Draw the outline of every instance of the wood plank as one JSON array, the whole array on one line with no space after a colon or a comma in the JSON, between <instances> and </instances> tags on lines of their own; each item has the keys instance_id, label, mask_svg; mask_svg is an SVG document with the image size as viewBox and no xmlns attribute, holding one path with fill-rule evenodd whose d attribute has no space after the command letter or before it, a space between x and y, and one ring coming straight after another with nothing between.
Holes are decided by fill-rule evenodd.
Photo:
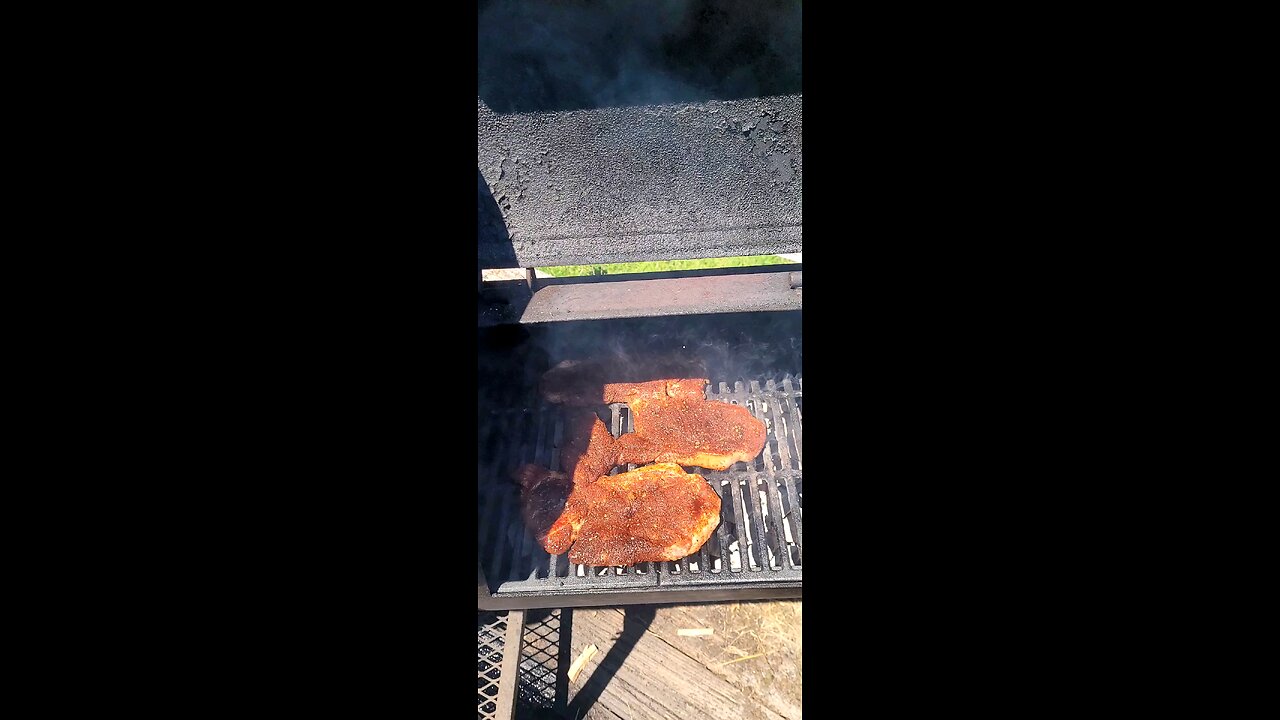
<instances>
[{"instance_id":1,"label":"wood plank","mask_svg":"<svg viewBox=\"0 0 1280 720\"><path fill-rule=\"evenodd\" d=\"M578 683L570 688L570 716L576 710L587 710L582 718L608 718L616 716L633 720L683 720L687 718L705 718L709 720L785 720L785 716L755 701L745 692L653 633L631 626L624 629L625 611L612 608L599 610L577 610L573 618L573 654L589 644L596 644L601 651L588 662ZM622 659L613 649L620 645L632 647ZM591 708L582 708L580 698L596 698ZM696 643L701 638L682 638Z\"/></svg>"},{"instance_id":2,"label":"wood plank","mask_svg":"<svg viewBox=\"0 0 1280 720\"><path fill-rule=\"evenodd\" d=\"M648 631L735 687L741 688L754 703L760 704L787 718L801 718L800 692L802 669L799 643L801 618L799 601L760 603L724 603L666 606L658 608ZM715 629L715 635L701 637L680 637L677 630L690 627L709 627ZM766 655L739 662L726 663L736 659L762 652ZM780 630L785 637L770 637L767 632Z\"/></svg>"},{"instance_id":3,"label":"wood plank","mask_svg":"<svg viewBox=\"0 0 1280 720\"><path fill-rule=\"evenodd\" d=\"M502 664L498 692L496 699L497 709L494 716L500 720L513 720L516 703L516 691L523 634L525 613L521 609L507 613L507 631L504 639Z\"/></svg>"}]
</instances>

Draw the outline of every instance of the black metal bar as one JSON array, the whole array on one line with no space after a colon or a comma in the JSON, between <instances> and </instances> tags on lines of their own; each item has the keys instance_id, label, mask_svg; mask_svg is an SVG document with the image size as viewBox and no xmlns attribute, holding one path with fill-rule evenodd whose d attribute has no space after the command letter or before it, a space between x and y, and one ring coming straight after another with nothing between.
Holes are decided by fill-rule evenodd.
<instances>
[{"instance_id":1,"label":"black metal bar","mask_svg":"<svg viewBox=\"0 0 1280 720\"><path fill-rule=\"evenodd\" d=\"M749 519L744 509L740 481L736 476L731 479L730 488L733 501L735 520L735 530L737 538L741 568L745 572L751 571L750 552L750 544L748 540L748 529Z\"/></svg>"},{"instance_id":2,"label":"black metal bar","mask_svg":"<svg viewBox=\"0 0 1280 720\"><path fill-rule=\"evenodd\" d=\"M498 524L494 544L491 549L492 553L488 570L488 576L492 581L500 583L508 577L505 571L506 567L504 560L508 546L505 529L507 525L506 521ZM501 509L498 517L504 521L515 507L514 493L507 492L500 486L501 493L498 503Z\"/></svg>"},{"instance_id":3,"label":"black metal bar","mask_svg":"<svg viewBox=\"0 0 1280 720\"><path fill-rule=\"evenodd\" d=\"M713 483L713 487L721 498L722 517L716 532L720 548L721 572L733 573L730 560L729 540L723 515L726 502L732 508L732 500L725 497L726 491L732 492L733 483L732 479L726 486L718 476Z\"/></svg>"},{"instance_id":4,"label":"black metal bar","mask_svg":"<svg viewBox=\"0 0 1280 720\"><path fill-rule=\"evenodd\" d=\"M783 410L786 399L782 396L773 380L768 379L765 386L766 391L769 395L769 408L768 412L772 426L771 439L776 440L777 450L777 458L780 464L778 470L787 470L792 469L789 444L787 436L790 425Z\"/></svg>"},{"instance_id":5,"label":"black metal bar","mask_svg":"<svg viewBox=\"0 0 1280 720\"><path fill-rule=\"evenodd\" d=\"M513 555L518 553L518 547L511 547L507 532L512 525L517 525L523 528L523 521L519 511L518 500L518 492L510 479L510 473L518 467L525 444L524 437L528 430L527 414L523 413L517 414L513 413L503 418L506 424L506 433L511 439L499 471L494 479L500 488L504 489L503 513L499 516L502 521L499 527L498 540L499 544L495 551L496 558L500 561L504 553L510 551ZM505 568L500 563L491 576L500 581L514 579L510 574L518 565L519 558L517 554L506 567L508 572L497 572Z\"/></svg>"},{"instance_id":6,"label":"black metal bar","mask_svg":"<svg viewBox=\"0 0 1280 720\"><path fill-rule=\"evenodd\" d=\"M798 496L795 485L793 472L782 473L780 478L787 497L789 507L785 518L789 521L796 553L795 566L799 567L802 563L803 548L802 533L802 521ZM799 453L801 449L800 437L800 423L795 407L794 392L790 377L783 377L782 386L785 394L784 401L787 411L787 419L786 436L780 441L787 443L788 448L794 446L796 453L794 457L789 459L790 470L801 470Z\"/></svg>"},{"instance_id":7,"label":"black metal bar","mask_svg":"<svg viewBox=\"0 0 1280 720\"><path fill-rule=\"evenodd\" d=\"M611 421L610 430L612 435L616 438L620 436L622 432L621 415L623 405L614 403L610 405L611 417ZM616 468L609 474L616 474Z\"/></svg>"},{"instance_id":8,"label":"black metal bar","mask_svg":"<svg viewBox=\"0 0 1280 720\"><path fill-rule=\"evenodd\" d=\"M688 586L660 586L631 588L621 591L581 591L568 593L516 592L491 596L484 601L481 610L586 607L605 607L634 604L737 601L796 598L802 597L801 583L794 581L762 581L749 583L724 583ZM757 577L772 577L767 575Z\"/></svg>"},{"instance_id":9,"label":"black metal bar","mask_svg":"<svg viewBox=\"0 0 1280 720\"><path fill-rule=\"evenodd\" d=\"M505 577L496 573L505 547L505 506L507 486L499 477L503 467L502 460L506 455L512 442L504 431L506 423L503 417L491 418L491 422L497 430L497 441L494 446L495 452L491 455L487 475L489 481L486 496L486 505L487 511L481 523L481 546L487 549L490 562L487 575L490 582L500 584Z\"/></svg>"},{"instance_id":10,"label":"black metal bar","mask_svg":"<svg viewBox=\"0 0 1280 720\"><path fill-rule=\"evenodd\" d=\"M782 558L789 555L785 529L782 520L784 512L779 492L776 483L776 476L771 473L761 478L761 484L765 494L765 502L768 507L770 529L773 540L770 544L779 567L786 567L788 563Z\"/></svg>"},{"instance_id":11,"label":"black metal bar","mask_svg":"<svg viewBox=\"0 0 1280 720\"><path fill-rule=\"evenodd\" d=\"M721 520L715 532L718 541L721 566L720 572L728 573L732 572L729 559L729 551L728 547L729 543L726 530L724 526L723 511L725 501L723 489L726 487L718 476L711 480L713 488L721 498L722 515Z\"/></svg>"},{"instance_id":12,"label":"black metal bar","mask_svg":"<svg viewBox=\"0 0 1280 720\"><path fill-rule=\"evenodd\" d=\"M535 415L537 419L537 432L533 452L534 452L533 463L540 467L551 467L550 461L551 451L549 446L548 427L554 433L554 421L547 422L552 414L540 408Z\"/></svg>"},{"instance_id":13,"label":"black metal bar","mask_svg":"<svg viewBox=\"0 0 1280 720\"><path fill-rule=\"evenodd\" d=\"M744 387L743 381L735 381L733 391L731 395L732 403L745 407L755 417L763 422L763 418L759 417L755 409L756 403L750 393L750 387ZM739 470L760 470L764 468L762 453L751 460L749 463L742 462L735 464L734 469Z\"/></svg>"},{"instance_id":14,"label":"black metal bar","mask_svg":"<svg viewBox=\"0 0 1280 720\"><path fill-rule=\"evenodd\" d=\"M802 396L803 390L803 376L797 378L797 392L794 397L798 400ZM796 408L798 412L802 410L801 405L797 402ZM802 413L800 418L802 421Z\"/></svg>"},{"instance_id":15,"label":"black metal bar","mask_svg":"<svg viewBox=\"0 0 1280 720\"><path fill-rule=\"evenodd\" d=\"M534 538L531 544L532 558L532 569L527 579L531 580L548 577L551 571L550 567L551 557L541 545Z\"/></svg>"},{"instance_id":16,"label":"black metal bar","mask_svg":"<svg viewBox=\"0 0 1280 720\"><path fill-rule=\"evenodd\" d=\"M800 525L800 512L797 499L794 490L790 485L790 478L783 480L787 495L787 507L784 514L783 519L790 529L793 540L790 550L794 552L794 557L790 559L792 567L797 568L802 567L802 533Z\"/></svg>"},{"instance_id":17,"label":"black metal bar","mask_svg":"<svg viewBox=\"0 0 1280 720\"><path fill-rule=\"evenodd\" d=\"M776 464L772 449L777 428L773 423L773 419L765 407L771 401L763 396L757 380L751 380L748 385L750 393L747 404L754 417L766 425L768 431L765 444L756 462L756 474L752 475L748 481L753 502L753 520L760 519L758 526L763 528L760 541L764 548L760 554L762 568L772 569L771 555L776 556L780 554L775 542L770 541L770 528L765 524L764 511L768 509L767 499L762 510L759 501L759 494L762 479L769 480L772 476Z\"/></svg>"},{"instance_id":18,"label":"black metal bar","mask_svg":"<svg viewBox=\"0 0 1280 720\"><path fill-rule=\"evenodd\" d=\"M634 432L634 416L630 411L630 407L624 404L619 407L619 413L622 420L622 427L624 432L629 433ZM633 463L626 464L627 471L631 471L636 469L637 465Z\"/></svg>"},{"instance_id":19,"label":"black metal bar","mask_svg":"<svg viewBox=\"0 0 1280 720\"><path fill-rule=\"evenodd\" d=\"M773 457L768 442L764 451L769 456L765 464L768 469L763 478L771 523L775 540L772 545L776 552L779 568L788 565L790 556L783 519L784 511L777 486L778 470L786 467L783 449L786 443L784 439L776 442L778 449L778 457ZM779 421L778 400L774 390L773 383L770 379L765 386L769 394L764 402L768 405L763 411L771 427L770 440L775 441L782 425ZM775 459L782 467L776 467ZM753 387L759 388L753 381ZM783 556L789 558L784 561Z\"/></svg>"},{"instance_id":20,"label":"black metal bar","mask_svg":"<svg viewBox=\"0 0 1280 720\"><path fill-rule=\"evenodd\" d=\"M549 461L547 466L551 469L566 472L571 472L560 466L561 460L560 446L564 441L564 421L563 414L559 412L554 412L552 416L553 418L554 428L552 438L552 444Z\"/></svg>"},{"instance_id":21,"label":"black metal bar","mask_svg":"<svg viewBox=\"0 0 1280 720\"><path fill-rule=\"evenodd\" d=\"M536 576L536 566L535 557L531 550L531 546L536 544L524 522L522 515L517 508L512 521L518 532L513 555L510 578L514 580L531 579ZM533 463L535 459L536 447L533 443L535 432L544 432L542 423L535 420L539 416L535 411L525 415L533 421L524 423L521 434L519 459L510 466L512 471L524 463ZM529 560L526 566L526 556ZM524 570L528 567L529 571Z\"/></svg>"},{"instance_id":22,"label":"black metal bar","mask_svg":"<svg viewBox=\"0 0 1280 720\"><path fill-rule=\"evenodd\" d=\"M758 545L759 551L755 555L761 569L766 569L770 567L768 556L768 542L764 528L763 519L760 503L758 482L760 475L754 472L745 482L744 486L747 492L750 511L750 517L753 539L753 550Z\"/></svg>"},{"instance_id":23,"label":"black metal bar","mask_svg":"<svg viewBox=\"0 0 1280 720\"><path fill-rule=\"evenodd\" d=\"M552 435L552 444L548 466L552 470L564 471L560 466L561 457L560 446L563 441L564 421L562 413L557 411L552 414L554 427ZM567 567L567 559L566 554L562 553L553 556L549 556L547 561L548 565L547 570L547 577L564 577L560 574L563 565Z\"/></svg>"},{"instance_id":24,"label":"black metal bar","mask_svg":"<svg viewBox=\"0 0 1280 720\"><path fill-rule=\"evenodd\" d=\"M499 464L491 454L486 460L481 472L482 478L486 481L483 486L484 499L479 527L479 543L482 558L491 547L490 540L490 532L495 523L499 524L500 504L496 501L499 496L500 485L492 480ZM488 438L496 440L493 445L499 457L504 446L505 438L495 430ZM497 427L499 423L493 422L490 427ZM501 578L494 578L496 582Z\"/></svg>"},{"instance_id":25,"label":"black metal bar","mask_svg":"<svg viewBox=\"0 0 1280 720\"><path fill-rule=\"evenodd\" d=\"M551 444L555 429L554 416L545 408L540 403L536 413L538 428L534 451L534 464L539 467L548 468L553 468L550 460L552 453ZM528 579L535 579L539 577L545 577L550 574L550 556L537 540L531 536L531 531L526 529L525 535L529 538L532 565ZM545 568L546 574L540 574Z\"/></svg>"},{"instance_id":26,"label":"black metal bar","mask_svg":"<svg viewBox=\"0 0 1280 720\"><path fill-rule=\"evenodd\" d=\"M783 502L783 496L788 490L791 474L798 471L794 464L791 443L789 436L791 425L786 412L789 400L773 381L769 380L765 386L774 392L774 418L779 428L775 433L778 438L778 448L782 469L773 475L771 482L771 492L779 510L777 521L780 528L780 542L790 566L794 568L799 566L799 555L800 539L798 534L790 529L796 527L794 522L788 522L788 515L796 505ZM796 555L792 556L793 549Z\"/></svg>"},{"instance_id":27,"label":"black metal bar","mask_svg":"<svg viewBox=\"0 0 1280 720\"><path fill-rule=\"evenodd\" d=\"M499 523L495 523L495 516L500 513L500 488L493 484L488 484L485 489L483 497L483 506L479 529L479 547L482 557L488 555L492 548L492 541L491 537L494 525Z\"/></svg>"},{"instance_id":28,"label":"black metal bar","mask_svg":"<svg viewBox=\"0 0 1280 720\"><path fill-rule=\"evenodd\" d=\"M756 487L755 477L754 473L744 481L743 486L748 495L747 505L750 509L748 518L753 536L751 546L752 553L751 557L757 561L758 569L762 570L768 567L767 540L764 535L762 517ZM754 402L747 402L747 392L743 382L739 380L734 383L734 394L740 404L744 405L756 415L759 406ZM757 470L763 465L758 457L754 464Z\"/></svg>"},{"instance_id":29,"label":"black metal bar","mask_svg":"<svg viewBox=\"0 0 1280 720\"><path fill-rule=\"evenodd\" d=\"M787 395L787 404L789 412L788 435L793 438L796 452L796 469L802 469L802 429L801 420L796 402L797 391L793 390L790 376L783 378L783 387ZM797 380L802 383L802 378Z\"/></svg>"},{"instance_id":30,"label":"black metal bar","mask_svg":"<svg viewBox=\"0 0 1280 720\"><path fill-rule=\"evenodd\" d=\"M758 380L751 380L749 384L749 391L747 405L753 416L765 424L768 430L764 447L756 459L756 470L771 473L775 468L774 462L775 458L772 448L776 443L777 428L774 424L774 419L764 406L768 405L771 409L773 401L762 393Z\"/></svg>"}]
</instances>

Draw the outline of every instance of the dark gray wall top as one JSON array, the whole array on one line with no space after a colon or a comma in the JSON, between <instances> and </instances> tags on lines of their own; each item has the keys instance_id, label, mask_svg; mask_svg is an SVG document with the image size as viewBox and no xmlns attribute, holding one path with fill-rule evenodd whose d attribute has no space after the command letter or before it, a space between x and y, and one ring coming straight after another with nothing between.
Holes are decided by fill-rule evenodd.
<instances>
[{"instance_id":1,"label":"dark gray wall top","mask_svg":"<svg viewBox=\"0 0 1280 720\"><path fill-rule=\"evenodd\" d=\"M497 113L478 100L478 151L480 224L479 255L481 267L541 266L797 252L802 251L802 94L727 100L595 108L559 112Z\"/></svg>"}]
</instances>

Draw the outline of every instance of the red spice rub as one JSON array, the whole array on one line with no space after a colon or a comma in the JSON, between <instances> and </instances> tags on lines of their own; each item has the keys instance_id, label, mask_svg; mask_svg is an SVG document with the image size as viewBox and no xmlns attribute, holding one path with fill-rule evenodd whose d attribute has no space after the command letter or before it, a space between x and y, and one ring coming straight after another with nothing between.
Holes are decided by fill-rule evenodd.
<instances>
[{"instance_id":1,"label":"red spice rub","mask_svg":"<svg viewBox=\"0 0 1280 720\"><path fill-rule=\"evenodd\" d=\"M674 463L658 463L627 472L599 478L596 482L575 487L560 518L553 526L550 534L557 539L567 538L573 542L567 558L572 562L598 566L608 566L681 559L697 551L710 536L720 522L720 498L701 476L687 473Z\"/></svg>"},{"instance_id":2,"label":"red spice rub","mask_svg":"<svg viewBox=\"0 0 1280 720\"><path fill-rule=\"evenodd\" d=\"M745 407L705 399L704 389L708 381L702 378L660 380L638 383L604 385L605 402L626 402L633 416L634 432L623 435L617 440L622 449L617 459L622 463L673 462L684 465L724 471L738 461L751 462L763 450L767 434L764 423L753 417Z\"/></svg>"}]
</instances>

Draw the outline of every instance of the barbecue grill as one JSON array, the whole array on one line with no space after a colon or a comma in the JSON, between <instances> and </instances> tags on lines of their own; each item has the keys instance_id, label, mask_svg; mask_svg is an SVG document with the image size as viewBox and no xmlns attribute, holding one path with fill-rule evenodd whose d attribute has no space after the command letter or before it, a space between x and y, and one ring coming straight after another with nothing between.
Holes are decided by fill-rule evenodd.
<instances>
[{"instance_id":1,"label":"barbecue grill","mask_svg":"<svg viewBox=\"0 0 1280 720\"><path fill-rule=\"evenodd\" d=\"M757 71L751 87L723 84L697 93L665 67L666 90L612 91L577 86L526 56L519 65L503 65L501 48L486 48L486 36L500 36L504 15L487 18L481 9L481 89L478 100L478 305L480 384L478 391L478 608L495 610L800 597L803 565L803 476L802 267L797 264L695 271L557 278L536 278L533 267L802 252L802 101L798 81L798 25L794 73L784 62L769 73ZM559 470L566 423L566 408L543 401L536 388L542 373L562 360L616 360L620 379L645 380L642 354L697 359L708 370L707 398L742 405L767 425L768 441L760 457L719 472L693 467L721 497L721 524L695 554L677 561L622 567L585 567L546 553L524 526L512 471L525 462ZM510 37L535 36L608 54L608 23L543 26L525 16ZM614 436L633 430L627 405L615 404L598 409ZM483 269L524 268L522 280L484 281ZM514 80L494 80L504 66ZM599 67L621 60L596 56ZM596 6L572 6L581 14Z\"/></svg>"}]
</instances>

